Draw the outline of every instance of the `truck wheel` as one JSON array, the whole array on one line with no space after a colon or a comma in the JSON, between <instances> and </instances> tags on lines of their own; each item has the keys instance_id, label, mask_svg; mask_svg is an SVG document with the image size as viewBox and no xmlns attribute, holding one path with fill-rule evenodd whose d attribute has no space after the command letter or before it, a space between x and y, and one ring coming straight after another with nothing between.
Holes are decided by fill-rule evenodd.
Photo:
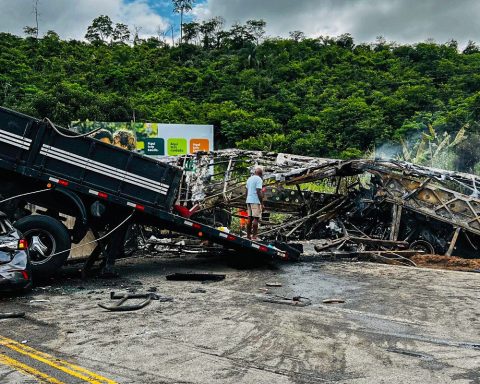
<instances>
[{"instance_id":1,"label":"truck wheel","mask_svg":"<svg viewBox=\"0 0 480 384\"><path fill-rule=\"evenodd\" d=\"M43 215L32 215L21 218L13 224L24 236L28 243L32 270L34 275L41 277L50 275L62 267L70 254L71 242L68 230L61 222L51 217Z\"/></svg>"}]
</instances>

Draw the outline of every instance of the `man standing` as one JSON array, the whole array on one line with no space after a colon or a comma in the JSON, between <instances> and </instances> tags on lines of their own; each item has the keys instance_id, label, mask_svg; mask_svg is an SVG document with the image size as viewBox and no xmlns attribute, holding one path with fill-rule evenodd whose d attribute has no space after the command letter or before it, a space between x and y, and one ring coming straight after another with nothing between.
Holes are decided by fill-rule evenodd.
<instances>
[{"instance_id":1,"label":"man standing","mask_svg":"<svg viewBox=\"0 0 480 384\"><path fill-rule=\"evenodd\" d=\"M249 177L246 183L246 201L248 214L247 233L247 239L257 240L257 236L259 220L262 216L263 202L263 194L262 190L263 184L262 178L263 174L262 168L256 166L254 175Z\"/></svg>"}]
</instances>

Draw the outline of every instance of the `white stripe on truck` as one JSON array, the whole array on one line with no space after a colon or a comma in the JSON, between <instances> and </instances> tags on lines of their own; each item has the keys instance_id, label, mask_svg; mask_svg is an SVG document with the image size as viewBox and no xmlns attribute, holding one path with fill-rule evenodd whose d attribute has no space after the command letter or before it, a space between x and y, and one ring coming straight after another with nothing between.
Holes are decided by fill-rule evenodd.
<instances>
[{"instance_id":1,"label":"white stripe on truck","mask_svg":"<svg viewBox=\"0 0 480 384\"><path fill-rule=\"evenodd\" d=\"M142 182L147 182L154 185L167 190L169 189L169 185L153 180L134 174L128 172L105 164L100 162L95 161L91 159L87 158L65 151L58 148L43 144L42 147L42 151L50 152L54 152L61 156L65 156L69 158L73 157L77 159L82 162L86 162L88 166L96 167L101 169L105 169L122 174L124 174L128 178L133 178L138 181Z\"/></svg>"},{"instance_id":2,"label":"white stripe on truck","mask_svg":"<svg viewBox=\"0 0 480 384\"><path fill-rule=\"evenodd\" d=\"M25 138L19 135L14 134L4 130L0 130L0 141L5 143L8 144L27 150L30 148L31 143L31 139Z\"/></svg>"},{"instance_id":3,"label":"white stripe on truck","mask_svg":"<svg viewBox=\"0 0 480 384\"><path fill-rule=\"evenodd\" d=\"M81 168L89 170L93 172L101 174L108 177L114 178L126 183L135 185L142 188L151 190L161 194L166 195L168 191L168 185L136 175L117 168L112 167L90 159L64 151L54 147L46 145L42 145L40 154L60 161L68 163Z\"/></svg>"}]
</instances>

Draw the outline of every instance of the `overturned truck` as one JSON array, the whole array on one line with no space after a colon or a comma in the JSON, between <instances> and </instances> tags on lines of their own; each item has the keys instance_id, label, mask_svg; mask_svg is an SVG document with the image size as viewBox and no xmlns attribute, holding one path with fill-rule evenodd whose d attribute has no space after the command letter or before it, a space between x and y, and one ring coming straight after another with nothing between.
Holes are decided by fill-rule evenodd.
<instances>
[{"instance_id":1,"label":"overturned truck","mask_svg":"<svg viewBox=\"0 0 480 384\"><path fill-rule=\"evenodd\" d=\"M199 221L218 220L224 225L232 225L236 218L242 220L242 209L244 205L244 181L253 167L258 165L264 168L266 214L263 218L260 234L264 239L294 242L300 240L315 240L317 252L336 250L342 251L391 253L395 258L418 253L479 257L480 235L480 201L478 191L480 180L479 176L414 165L401 161L376 159L344 160L326 159L283 154L235 150L223 150L169 159L184 169L180 192L180 201Z\"/></svg>"}]
</instances>

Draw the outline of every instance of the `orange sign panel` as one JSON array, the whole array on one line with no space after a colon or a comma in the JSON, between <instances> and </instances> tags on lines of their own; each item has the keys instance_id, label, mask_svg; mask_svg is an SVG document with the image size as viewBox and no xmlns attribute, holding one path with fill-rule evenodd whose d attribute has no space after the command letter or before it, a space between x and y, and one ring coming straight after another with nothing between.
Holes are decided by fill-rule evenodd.
<instances>
[{"instance_id":1,"label":"orange sign panel","mask_svg":"<svg viewBox=\"0 0 480 384\"><path fill-rule=\"evenodd\" d=\"M209 140L207 139L190 139L190 153L195 153L199 151L209 151Z\"/></svg>"}]
</instances>

